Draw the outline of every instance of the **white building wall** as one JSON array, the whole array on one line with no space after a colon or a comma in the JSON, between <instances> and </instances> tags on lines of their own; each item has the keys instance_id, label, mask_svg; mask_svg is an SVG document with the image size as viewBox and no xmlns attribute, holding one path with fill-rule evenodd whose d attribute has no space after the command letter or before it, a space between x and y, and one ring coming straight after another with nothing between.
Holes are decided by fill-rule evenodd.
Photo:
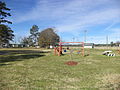
<instances>
[{"instance_id":1,"label":"white building wall","mask_svg":"<svg viewBox=\"0 0 120 90\"><path fill-rule=\"evenodd\" d=\"M84 48L92 48L92 46L84 46Z\"/></svg>"}]
</instances>

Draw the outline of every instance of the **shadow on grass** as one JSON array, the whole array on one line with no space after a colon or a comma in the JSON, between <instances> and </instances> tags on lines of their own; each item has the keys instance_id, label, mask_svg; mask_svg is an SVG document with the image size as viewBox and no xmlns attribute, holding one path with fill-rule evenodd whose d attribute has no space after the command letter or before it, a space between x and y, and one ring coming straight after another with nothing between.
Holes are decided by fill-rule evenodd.
<instances>
[{"instance_id":1,"label":"shadow on grass","mask_svg":"<svg viewBox=\"0 0 120 90\"><path fill-rule=\"evenodd\" d=\"M28 55L23 55L13 56L1 57L0 58L0 63L8 62L15 61L21 61L25 59L25 60L33 58L36 58L41 57L46 55L39 55L35 54L31 55L32 54Z\"/></svg>"},{"instance_id":2,"label":"shadow on grass","mask_svg":"<svg viewBox=\"0 0 120 90\"><path fill-rule=\"evenodd\" d=\"M5 66L10 65L12 64L4 64L0 63L0 66Z\"/></svg>"},{"instance_id":3,"label":"shadow on grass","mask_svg":"<svg viewBox=\"0 0 120 90\"><path fill-rule=\"evenodd\" d=\"M0 53L0 55L8 55L21 54L29 54L32 53L30 54L37 53L49 53L51 51L39 51L27 50L1 50Z\"/></svg>"},{"instance_id":4,"label":"shadow on grass","mask_svg":"<svg viewBox=\"0 0 120 90\"><path fill-rule=\"evenodd\" d=\"M50 53L48 52L39 51L25 50L7 50L3 51L0 51L0 66L3 66L8 64L3 64L7 62L19 61L28 60L34 58L32 59L41 57L46 56L42 54L44 53ZM1 55L2 55L2 56L1 57Z\"/></svg>"}]
</instances>

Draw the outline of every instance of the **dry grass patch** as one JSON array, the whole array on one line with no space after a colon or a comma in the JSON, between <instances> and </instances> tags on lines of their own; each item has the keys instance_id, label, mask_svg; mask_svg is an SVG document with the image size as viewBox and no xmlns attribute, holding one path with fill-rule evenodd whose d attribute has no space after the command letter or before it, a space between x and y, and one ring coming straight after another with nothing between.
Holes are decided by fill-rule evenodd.
<instances>
[{"instance_id":1,"label":"dry grass patch","mask_svg":"<svg viewBox=\"0 0 120 90\"><path fill-rule=\"evenodd\" d=\"M102 88L104 90L105 89L112 90L110 89L115 90L120 90L120 74L107 74L105 75L101 76L103 77L99 77L100 82L96 84L98 84L98 87Z\"/></svg>"}]
</instances>

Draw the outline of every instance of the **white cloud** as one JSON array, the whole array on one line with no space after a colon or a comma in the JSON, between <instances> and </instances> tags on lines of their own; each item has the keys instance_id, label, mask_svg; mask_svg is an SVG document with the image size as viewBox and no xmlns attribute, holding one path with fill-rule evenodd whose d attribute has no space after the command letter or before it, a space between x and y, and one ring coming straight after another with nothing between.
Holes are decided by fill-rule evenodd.
<instances>
[{"instance_id":1,"label":"white cloud","mask_svg":"<svg viewBox=\"0 0 120 90\"><path fill-rule=\"evenodd\" d=\"M56 2L54 0L48 1L50 0L40 0L37 4L32 10L15 18L15 22L17 22L17 23L26 21L35 20L42 21L40 20L46 21L51 20L51 21L53 20L57 22L56 27L60 30L61 28L61 31L70 31L74 29L75 30L80 29L84 27L92 26L97 24L97 25L111 22L115 20L120 19L120 8L113 7L115 6L114 3L112 7L109 6L114 2L115 2L114 0L110 1L111 0L82 0L84 1L76 0L71 0L67 2L62 1ZM54 25L54 22L53 23Z\"/></svg>"},{"instance_id":2,"label":"white cloud","mask_svg":"<svg viewBox=\"0 0 120 90\"><path fill-rule=\"evenodd\" d=\"M32 11L25 11L27 12L23 14L21 13L20 15L16 15L16 18L12 19L17 23L18 23L26 21L36 20L38 22L39 20L41 24L41 21L45 21L47 26L49 20L50 21L51 21L52 26L55 25L59 32L70 32L74 34L78 33L80 31L87 29L89 30L90 27L103 25L106 24L111 24L111 25L107 27L102 31L105 31L111 28L116 24L119 23L120 19L120 7L119 5L120 1L118 0L63 0L65 1L61 0L38 0L38 1L35 7L30 10ZM100 37L101 38L105 36L103 36L98 36L98 41Z\"/></svg>"},{"instance_id":3,"label":"white cloud","mask_svg":"<svg viewBox=\"0 0 120 90\"><path fill-rule=\"evenodd\" d=\"M70 31L74 30L78 30L92 26L99 25L100 24L111 23L115 21L115 20L120 18L118 15L120 14L119 11L119 10L110 9L110 10L101 11L97 12L93 12L89 13L90 14L85 16L79 17L75 17L72 21L71 19L67 20L64 21L66 22L60 25L58 25L58 29L59 28L64 31L65 30L70 30ZM111 16L111 13L115 13L113 14Z\"/></svg>"}]
</instances>

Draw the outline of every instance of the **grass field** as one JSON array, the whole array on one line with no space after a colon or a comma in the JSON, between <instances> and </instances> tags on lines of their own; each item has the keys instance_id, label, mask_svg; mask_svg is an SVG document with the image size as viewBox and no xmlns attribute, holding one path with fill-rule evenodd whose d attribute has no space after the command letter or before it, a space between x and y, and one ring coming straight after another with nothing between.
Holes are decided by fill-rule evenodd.
<instances>
[{"instance_id":1,"label":"grass field","mask_svg":"<svg viewBox=\"0 0 120 90\"><path fill-rule=\"evenodd\" d=\"M105 50L101 49L96 49L86 50L86 53L89 53L90 55L85 57L75 54L72 57L74 62L75 61L79 63L75 66L70 66L65 64L65 62L70 61L70 55L56 56L53 55L52 50L31 49L1 49L0 52L0 90L120 90L120 55L115 50L116 56L114 57L109 57L101 55L101 53Z\"/></svg>"}]
</instances>

